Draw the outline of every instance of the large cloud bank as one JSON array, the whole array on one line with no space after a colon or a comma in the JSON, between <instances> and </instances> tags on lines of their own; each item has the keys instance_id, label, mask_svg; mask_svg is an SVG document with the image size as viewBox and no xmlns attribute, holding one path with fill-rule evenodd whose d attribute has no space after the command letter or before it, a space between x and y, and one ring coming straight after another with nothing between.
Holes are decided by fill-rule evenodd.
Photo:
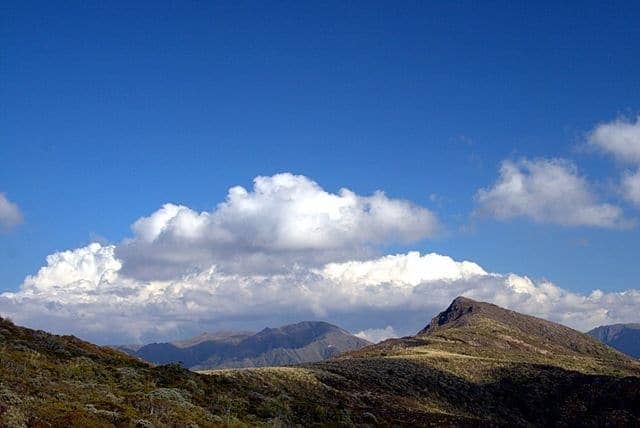
<instances>
[{"instance_id":1,"label":"large cloud bank","mask_svg":"<svg viewBox=\"0 0 640 428\"><path fill-rule=\"evenodd\" d=\"M62 333L71 333L101 343L143 342L172 339L219 328L258 328L306 319L328 320L376 341L389 335L414 333L459 294L555 320L583 330L601 324L634 320L640 303L640 292L633 290L616 293L594 292L584 295L569 292L547 281L535 281L524 276L488 272L476 263L456 260L443 255L412 252L380 256L386 244L414 242L437 232L437 218L427 209L405 201L390 198L379 192L365 197L344 189L333 195L306 177L282 174L271 177L258 177L251 192L237 186L230 190L227 199L210 212L197 212L187 207L169 204L132 224L133 237L117 245L91 245L50 255L41 270L26 278L18 291L0 293L0 313L11 316L17 323Z\"/></svg>"},{"instance_id":2,"label":"large cloud bank","mask_svg":"<svg viewBox=\"0 0 640 428\"><path fill-rule=\"evenodd\" d=\"M307 177L285 173L267 177L256 177L252 191L239 186L230 189L226 199L210 212L197 212L187 207L168 204L149 216L141 218L133 224L134 238L127 241L116 250L124 262L124 271L134 277L149 279L165 279L177 276L185 272L204 269L214 264L225 272L249 273L264 272L272 273L285 270L293 264L321 264L328 261L348 259L356 254L369 254L374 245L411 242L434 235L438 229L438 220L431 211L404 200L392 199L379 191L370 196L360 196L347 189L342 189L336 194L327 192Z\"/></svg>"},{"instance_id":3,"label":"large cloud bank","mask_svg":"<svg viewBox=\"0 0 640 428\"><path fill-rule=\"evenodd\" d=\"M409 332L401 316L395 326L377 325L377 319L370 314L402 312L407 320L418 318L422 324L459 294L487 301L561 322L580 329L585 329L601 324L634 320L640 302L640 292L634 290L618 293L594 292L588 295L570 293L547 281L535 281L523 276L488 273L474 263L456 261L443 255L411 252L364 261L328 264L321 269L296 267L285 273L265 275L231 274L221 272L216 267L170 280L142 281L121 275L122 262L114 257L115 247L95 244L49 256L45 267L26 279L18 292L0 294L0 310L18 322L37 327L73 333L102 342L116 341L121 342L166 339L217 327L232 320L249 322L257 328L286 314L294 319L315 318L342 321L358 318L360 322L344 326L355 331L368 325L372 330L360 332L363 337L382 337L376 330L389 327L405 334Z\"/></svg>"}]
</instances>

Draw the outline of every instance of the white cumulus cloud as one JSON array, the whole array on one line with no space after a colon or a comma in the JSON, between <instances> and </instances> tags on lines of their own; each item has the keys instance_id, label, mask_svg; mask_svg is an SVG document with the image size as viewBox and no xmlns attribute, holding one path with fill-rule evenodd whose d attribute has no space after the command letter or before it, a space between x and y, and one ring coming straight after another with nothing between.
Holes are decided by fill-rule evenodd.
<instances>
[{"instance_id":1,"label":"white cumulus cloud","mask_svg":"<svg viewBox=\"0 0 640 428\"><path fill-rule=\"evenodd\" d=\"M588 140L591 145L607 153L612 155L617 159L623 162L640 164L640 116L638 116L635 122L627 119L620 119L610 122L601 124L595 127L588 135Z\"/></svg>"},{"instance_id":2,"label":"white cumulus cloud","mask_svg":"<svg viewBox=\"0 0 640 428\"><path fill-rule=\"evenodd\" d=\"M59 333L73 334L101 343L147 342L183 338L205 330L228 329L256 329L309 319L323 319L377 341L388 335L415 333L457 296L463 295L585 329L604 324L636 320L640 300L640 291L571 293L548 281L537 281L521 275L489 272L471 261L460 261L444 255L413 252L376 256L389 243L414 241L432 235L438 227L434 213L404 200L392 199L380 192L364 197L345 189L331 194L306 177L287 174L255 178L253 189L231 188L226 199L210 212L197 212L185 206L169 204L132 224L133 237L117 245L95 244L47 256L46 265L25 279L17 291L0 293L0 314L11 316L18 323ZM573 167L562 161L504 163L501 180L492 188L478 193L483 207L507 218L516 214L564 224L612 225L621 221L619 214L596 202Z\"/></svg>"},{"instance_id":3,"label":"white cumulus cloud","mask_svg":"<svg viewBox=\"0 0 640 428\"><path fill-rule=\"evenodd\" d=\"M469 261L458 262L449 257L433 253L421 256L419 252L414 251L406 254L388 255L377 259L365 261L353 261L341 263L331 263L326 265L320 273L326 278L336 282L356 283L366 285L372 285L384 283L392 283L397 286L415 286L424 282L440 280L445 281L451 281L471 278L475 276L488 274L478 265Z\"/></svg>"},{"instance_id":4,"label":"white cumulus cloud","mask_svg":"<svg viewBox=\"0 0 640 428\"><path fill-rule=\"evenodd\" d=\"M593 146L611 155L620 161L629 164L640 166L640 116L638 116L635 122L623 118L596 126L588 135L588 142ZM640 207L640 168L633 173L627 171L623 173L619 186L620 194L628 201L637 207Z\"/></svg>"},{"instance_id":5,"label":"white cumulus cloud","mask_svg":"<svg viewBox=\"0 0 640 428\"><path fill-rule=\"evenodd\" d=\"M580 175L575 165L568 161L560 159L539 159L533 160L523 159L517 162L506 160L501 164L499 180L488 188L479 190L476 195L480 213L504 220L520 217L527 217L539 223L549 223L570 226L586 226L610 228L627 226L629 222L625 219L621 208L612 204L601 202L593 192L586 178Z\"/></svg>"},{"instance_id":6,"label":"white cumulus cloud","mask_svg":"<svg viewBox=\"0 0 640 428\"><path fill-rule=\"evenodd\" d=\"M23 221L23 217L18 205L12 202L8 199L4 193L0 193L0 226L7 229L15 226L19 224Z\"/></svg>"},{"instance_id":7,"label":"white cumulus cloud","mask_svg":"<svg viewBox=\"0 0 640 428\"><path fill-rule=\"evenodd\" d=\"M217 264L227 271L267 270L276 271L283 268L283 262L314 263L351 257L356 253L367 254L372 245L413 242L433 235L438 229L438 220L432 212L425 208L403 200L389 198L381 191L369 196L361 196L345 188L334 194L326 191L315 182L304 176L283 173L268 177L256 177L252 191L239 186L230 188L226 199L210 212L197 212L185 206L167 204L152 214L136 221L132 227L135 236L117 248L117 254L124 260L124 270L132 276L148 279L166 278Z\"/></svg>"},{"instance_id":8,"label":"white cumulus cloud","mask_svg":"<svg viewBox=\"0 0 640 428\"><path fill-rule=\"evenodd\" d=\"M87 246L74 250L58 252L46 257L47 265L41 268L36 274L25 279L22 289L26 292L36 293L40 290L56 290L58 286L69 284L86 284L89 290L104 284L109 284L115 281L118 272L122 266L121 262L114 257L114 246L102 246L96 242Z\"/></svg>"}]
</instances>

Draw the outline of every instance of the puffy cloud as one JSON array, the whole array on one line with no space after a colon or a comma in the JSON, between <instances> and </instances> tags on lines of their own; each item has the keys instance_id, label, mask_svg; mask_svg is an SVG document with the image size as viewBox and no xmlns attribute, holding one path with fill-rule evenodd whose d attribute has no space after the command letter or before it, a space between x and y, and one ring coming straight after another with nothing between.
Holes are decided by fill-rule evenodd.
<instances>
[{"instance_id":1,"label":"puffy cloud","mask_svg":"<svg viewBox=\"0 0 640 428\"><path fill-rule=\"evenodd\" d=\"M210 212L197 212L187 207L167 204L149 216L139 219L132 227L135 236L117 248L117 255L123 260L125 273L135 277L146 279L165 279L178 276L187 271L201 270L215 263L223 270L230 272L280 271L293 263L308 264L348 258L358 253L366 256L374 245L411 242L433 235L438 229L437 217L427 209L402 200L388 198L382 191L369 196L360 196L347 189L342 189L336 194L327 192L315 182L303 176L286 173L267 177L256 177L251 192L240 186L230 188L226 200Z\"/></svg>"},{"instance_id":2,"label":"puffy cloud","mask_svg":"<svg viewBox=\"0 0 640 428\"><path fill-rule=\"evenodd\" d=\"M12 202L8 199L4 193L0 193L0 227L3 227L7 229L22 223L23 217L18 205Z\"/></svg>"},{"instance_id":3,"label":"puffy cloud","mask_svg":"<svg viewBox=\"0 0 640 428\"><path fill-rule=\"evenodd\" d=\"M625 119L620 119L599 125L589 133L588 140L591 145L612 155L620 161L640 164L640 116L638 116L635 122Z\"/></svg>"},{"instance_id":4,"label":"puffy cloud","mask_svg":"<svg viewBox=\"0 0 640 428\"><path fill-rule=\"evenodd\" d=\"M384 328L374 328L361 331L354 335L373 343L378 343L389 338L398 337L398 335L392 326L387 326Z\"/></svg>"},{"instance_id":5,"label":"puffy cloud","mask_svg":"<svg viewBox=\"0 0 640 428\"><path fill-rule=\"evenodd\" d=\"M622 162L640 165L640 116L638 116L635 122L625 119L620 119L607 123L600 124L588 134L588 140L591 145L613 156L617 159ZM622 175L620 186L620 192L624 198L638 207L640 207L640 169L634 173L626 172Z\"/></svg>"},{"instance_id":6,"label":"puffy cloud","mask_svg":"<svg viewBox=\"0 0 640 428\"><path fill-rule=\"evenodd\" d=\"M638 207L640 207L640 169L634 173L626 173L623 177L621 187L623 195L626 199L634 204Z\"/></svg>"},{"instance_id":7,"label":"puffy cloud","mask_svg":"<svg viewBox=\"0 0 640 428\"><path fill-rule=\"evenodd\" d=\"M575 165L568 161L560 159L543 159L531 160L523 159L518 162L504 161L501 166L499 179L492 187L479 190L476 195L480 214L489 215L501 220L505 220L520 217L528 217L539 223L550 223L569 226L618 227L627 226L631 223L624 218L622 208L611 204L599 202L590 189L587 180L580 175Z\"/></svg>"},{"instance_id":8,"label":"puffy cloud","mask_svg":"<svg viewBox=\"0 0 640 428\"><path fill-rule=\"evenodd\" d=\"M244 330L308 319L324 319L377 341L387 335L410 334L422 328L432 316L460 294L586 329L601 324L634 320L640 300L637 289L616 293L594 292L588 295L571 293L547 281L535 281L520 275L491 273L471 261L458 261L444 255L413 252L378 257L372 255L391 242L409 242L433 235L438 223L432 212L405 201L387 198L382 192L362 197L344 188L334 195L305 177L286 174L255 178L253 189L231 188L225 201L210 212L197 212L185 206L169 204L132 224L133 237L117 245L94 244L48 256L44 267L25 279L18 291L0 293L0 311L22 324L61 333L72 333L100 343L146 342L181 338L206 330L239 328ZM603 214L608 205L596 203L572 165L559 161L504 163L501 180L491 189L479 192L478 198L483 207L505 218L527 214L541 221L605 225L621 222L619 213Z\"/></svg>"},{"instance_id":9,"label":"puffy cloud","mask_svg":"<svg viewBox=\"0 0 640 428\"><path fill-rule=\"evenodd\" d=\"M614 293L595 291L588 295L571 293L547 281L534 281L524 276L489 273L474 263L454 260L443 255L410 253L387 256L365 261L328 264L318 269L293 265L287 272L272 274L249 274L225 273L213 267L169 280L136 280L123 274L122 261L117 258L114 246L93 245L54 254L47 258L47 265L26 279L18 291L0 293L0 312L10 316L18 323L61 333L71 333L102 343L122 343L173 339L216 328L256 328L304 319L324 319L373 338L372 320L392 328L387 331L410 333L421 329L434 314L459 295L487 301L584 329L603 324L635 320L640 302L640 292L636 290Z\"/></svg>"},{"instance_id":10,"label":"puffy cloud","mask_svg":"<svg viewBox=\"0 0 640 428\"><path fill-rule=\"evenodd\" d=\"M46 258L47 265L41 268L35 275L26 277L21 290L27 293L36 293L40 290L53 291L57 290L60 285L73 284L79 286L86 285L86 289L92 290L97 286L112 284L116 279L118 272L122 266L121 262L114 257L114 246L102 246L97 243L93 243L88 246L73 250L54 253Z\"/></svg>"},{"instance_id":11,"label":"puffy cloud","mask_svg":"<svg viewBox=\"0 0 640 428\"><path fill-rule=\"evenodd\" d=\"M449 257L433 253L422 256L416 251L405 254L389 255L374 260L364 261L353 261L342 263L331 263L326 265L321 272L322 276L333 281L341 283L343 282L370 285L385 283L391 283L397 286L415 286L424 282L439 280L446 280L451 281L471 278L475 276L488 274L479 265L467 261L457 262Z\"/></svg>"}]
</instances>

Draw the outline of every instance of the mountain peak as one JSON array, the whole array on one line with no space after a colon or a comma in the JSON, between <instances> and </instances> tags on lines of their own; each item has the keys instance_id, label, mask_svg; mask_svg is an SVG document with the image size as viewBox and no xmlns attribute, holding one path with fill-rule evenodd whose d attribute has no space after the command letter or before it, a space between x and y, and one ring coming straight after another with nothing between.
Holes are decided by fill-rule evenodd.
<instances>
[{"instance_id":1,"label":"mountain peak","mask_svg":"<svg viewBox=\"0 0 640 428\"><path fill-rule=\"evenodd\" d=\"M426 327L418 333L418 336L438 335L478 346L499 349L519 349L523 351L547 354L576 354L619 359L622 355L591 337L563 325L503 308L490 303L480 302L464 297L458 297L443 311L436 315Z\"/></svg>"},{"instance_id":2,"label":"mountain peak","mask_svg":"<svg viewBox=\"0 0 640 428\"><path fill-rule=\"evenodd\" d=\"M477 301L463 296L459 296L452 301L448 308L436 315L427 326L418 333L418 335L424 335L440 329L448 325L458 325L462 319L471 314L480 312L484 306L490 306L500 310L501 308L491 304Z\"/></svg>"}]
</instances>

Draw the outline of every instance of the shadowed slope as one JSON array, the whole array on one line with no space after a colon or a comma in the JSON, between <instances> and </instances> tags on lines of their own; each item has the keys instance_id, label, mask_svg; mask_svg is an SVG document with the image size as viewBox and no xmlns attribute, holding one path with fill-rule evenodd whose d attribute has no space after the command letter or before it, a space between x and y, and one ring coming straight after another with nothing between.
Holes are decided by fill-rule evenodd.
<instances>
[{"instance_id":1,"label":"shadowed slope","mask_svg":"<svg viewBox=\"0 0 640 428\"><path fill-rule=\"evenodd\" d=\"M598 327L586 333L603 343L616 349L619 351L635 358L640 358L640 323L618 324Z\"/></svg>"},{"instance_id":2,"label":"shadowed slope","mask_svg":"<svg viewBox=\"0 0 640 428\"><path fill-rule=\"evenodd\" d=\"M186 367L199 370L218 368L278 366L320 361L337 356L345 352L355 350L371 344L365 340L361 339L334 325L325 322L307 321L276 328L266 328L257 333L207 333L185 341L170 343L155 343L143 346L135 350L121 349L154 364L180 363Z\"/></svg>"},{"instance_id":3,"label":"shadowed slope","mask_svg":"<svg viewBox=\"0 0 640 428\"><path fill-rule=\"evenodd\" d=\"M188 339L171 342L171 344L179 348L187 348L192 347L204 342L210 341L214 341L222 343L231 343L236 344L256 333L250 332L219 331L211 333L205 332L197 336Z\"/></svg>"}]
</instances>

